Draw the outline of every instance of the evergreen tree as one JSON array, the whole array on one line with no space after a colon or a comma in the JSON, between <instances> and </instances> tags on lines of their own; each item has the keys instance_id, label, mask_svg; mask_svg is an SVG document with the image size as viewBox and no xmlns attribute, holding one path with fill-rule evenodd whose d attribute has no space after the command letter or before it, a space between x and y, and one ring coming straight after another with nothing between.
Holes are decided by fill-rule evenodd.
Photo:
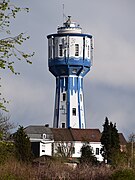
<instances>
[{"instance_id":1,"label":"evergreen tree","mask_svg":"<svg viewBox=\"0 0 135 180\"><path fill-rule=\"evenodd\" d=\"M101 142L102 146L101 151L103 158L104 156L104 161L108 160L107 161L107 163L112 162L113 160L113 156L116 156L117 152L118 154L120 150L120 146L119 137L118 130L116 128L116 124L112 125L114 124L111 122L109 124L109 121L107 117L105 119L105 123L103 125L103 130L101 138Z\"/></svg>"},{"instance_id":2,"label":"evergreen tree","mask_svg":"<svg viewBox=\"0 0 135 180\"><path fill-rule=\"evenodd\" d=\"M29 138L25 132L24 133L24 128L21 126L20 126L17 131L14 135L15 150L16 156L18 160L26 162L30 162L32 159L32 155L31 144Z\"/></svg>"},{"instance_id":3,"label":"evergreen tree","mask_svg":"<svg viewBox=\"0 0 135 180\"><path fill-rule=\"evenodd\" d=\"M92 151L92 149L90 145L88 144L84 144L81 149L81 160L80 158L81 163L92 164L97 164L97 159L94 155Z\"/></svg>"}]
</instances>

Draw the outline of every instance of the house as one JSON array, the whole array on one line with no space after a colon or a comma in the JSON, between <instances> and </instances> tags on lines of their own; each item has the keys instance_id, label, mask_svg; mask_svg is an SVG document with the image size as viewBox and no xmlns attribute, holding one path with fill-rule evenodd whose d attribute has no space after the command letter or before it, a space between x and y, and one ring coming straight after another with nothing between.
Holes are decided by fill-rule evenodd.
<instances>
[{"instance_id":1,"label":"house","mask_svg":"<svg viewBox=\"0 0 135 180\"><path fill-rule=\"evenodd\" d=\"M127 142L125 138L122 133L119 133L119 137L120 145L120 150L121 152L125 152L126 150L126 146Z\"/></svg>"},{"instance_id":2,"label":"house","mask_svg":"<svg viewBox=\"0 0 135 180\"><path fill-rule=\"evenodd\" d=\"M64 152L74 157L79 158L81 155L81 149L83 145L83 144L88 143L91 147L93 151L93 153L96 157L98 161L103 161L103 158L101 154L100 153L101 145L100 141L101 135L101 131L100 133L99 129L79 129L71 128L67 129L63 128L51 128L52 134L53 132L54 140L54 154L57 153L58 149L59 146L60 148L60 144L62 144L62 148ZM72 152L69 151L72 150Z\"/></svg>"},{"instance_id":3,"label":"house","mask_svg":"<svg viewBox=\"0 0 135 180\"><path fill-rule=\"evenodd\" d=\"M43 126L29 126L25 128L24 129L24 130L30 139L31 143L32 150L34 155L36 156L34 157L39 157L45 155L52 156L52 145L54 141L53 139L53 135L49 127Z\"/></svg>"},{"instance_id":4,"label":"house","mask_svg":"<svg viewBox=\"0 0 135 180\"><path fill-rule=\"evenodd\" d=\"M51 128L43 126L29 126L24 129L30 139L32 147L32 150L36 157L43 156L41 155L57 156L57 155L70 157L77 158L81 157L81 149L83 145L83 144L87 143L91 146L93 153L97 159L98 161L102 162L103 158L100 152L102 146L101 145L100 139L101 137L101 133L99 129L87 129L67 128ZM126 141L122 133L119 133L119 135L121 151L125 151L126 145Z\"/></svg>"}]
</instances>

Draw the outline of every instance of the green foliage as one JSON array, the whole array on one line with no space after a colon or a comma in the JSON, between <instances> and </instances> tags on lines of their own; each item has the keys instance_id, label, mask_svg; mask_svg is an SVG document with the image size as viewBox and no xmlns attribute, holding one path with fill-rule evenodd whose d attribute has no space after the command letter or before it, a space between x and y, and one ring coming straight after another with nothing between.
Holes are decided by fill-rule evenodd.
<instances>
[{"instance_id":1,"label":"green foliage","mask_svg":"<svg viewBox=\"0 0 135 180\"><path fill-rule=\"evenodd\" d=\"M84 144L81 149L81 156L80 161L81 163L90 164L97 164L97 160L92 151L92 149L90 145L88 144Z\"/></svg>"},{"instance_id":2,"label":"green foliage","mask_svg":"<svg viewBox=\"0 0 135 180\"><path fill-rule=\"evenodd\" d=\"M14 150L15 150L13 142L10 142L0 141L0 164L3 163L11 157L15 156L14 155Z\"/></svg>"},{"instance_id":3,"label":"green foliage","mask_svg":"<svg viewBox=\"0 0 135 180\"><path fill-rule=\"evenodd\" d=\"M128 142L126 148L126 152L128 161L128 165L133 168L135 169L135 134L133 133L131 133L128 138Z\"/></svg>"},{"instance_id":4,"label":"green foliage","mask_svg":"<svg viewBox=\"0 0 135 180\"><path fill-rule=\"evenodd\" d=\"M24 128L21 126L20 126L17 131L14 135L14 139L15 149L16 156L19 161L30 162L32 159L32 155L31 144L29 138L25 132L24 133Z\"/></svg>"},{"instance_id":5,"label":"green foliage","mask_svg":"<svg viewBox=\"0 0 135 180\"><path fill-rule=\"evenodd\" d=\"M108 163L112 163L113 157L113 155L119 153L120 151L120 146L119 137L118 130L116 128L116 124L112 125L114 124L111 122L109 124L109 121L107 117L106 116L105 122L103 126L103 130L101 138L101 142L102 146L101 151L102 155L104 158L105 161L106 159Z\"/></svg>"},{"instance_id":6,"label":"green foliage","mask_svg":"<svg viewBox=\"0 0 135 180\"><path fill-rule=\"evenodd\" d=\"M111 177L111 180L135 180L135 172L131 169L121 169L123 170L119 170L113 173Z\"/></svg>"},{"instance_id":7,"label":"green foliage","mask_svg":"<svg viewBox=\"0 0 135 180\"><path fill-rule=\"evenodd\" d=\"M0 180L23 180L23 178L19 177L15 177L17 176L10 173L7 173L3 175L0 177Z\"/></svg>"},{"instance_id":8,"label":"green foliage","mask_svg":"<svg viewBox=\"0 0 135 180\"><path fill-rule=\"evenodd\" d=\"M21 46L25 40L31 38L23 33L21 33L19 34L14 37L12 37L10 30L10 23L11 19L16 18L17 13L23 10L28 12L30 10L27 8L22 8L18 7L13 4L10 3L10 0L2 0L0 3L0 32L2 36L2 33L4 38L0 39L0 69L9 69L9 71L17 75L19 73L15 71L14 66L15 60L24 60L28 63L30 64L32 63L29 59L35 54L33 53L25 53L19 49L19 46ZM0 98L0 109L7 111L6 110L5 105L3 104L8 103L4 98Z\"/></svg>"}]
</instances>

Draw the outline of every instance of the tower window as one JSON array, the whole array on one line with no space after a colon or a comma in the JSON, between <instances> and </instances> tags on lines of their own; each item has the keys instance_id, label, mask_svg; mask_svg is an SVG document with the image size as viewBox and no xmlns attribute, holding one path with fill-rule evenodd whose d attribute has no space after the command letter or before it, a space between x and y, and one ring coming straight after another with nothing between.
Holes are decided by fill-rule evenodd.
<instances>
[{"instance_id":1,"label":"tower window","mask_svg":"<svg viewBox=\"0 0 135 180\"><path fill-rule=\"evenodd\" d=\"M62 44L59 44L59 56L63 56L63 53Z\"/></svg>"},{"instance_id":2,"label":"tower window","mask_svg":"<svg viewBox=\"0 0 135 180\"><path fill-rule=\"evenodd\" d=\"M66 101L66 93L63 93L63 101Z\"/></svg>"},{"instance_id":3,"label":"tower window","mask_svg":"<svg viewBox=\"0 0 135 180\"><path fill-rule=\"evenodd\" d=\"M90 46L88 44L88 57L90 57Z\"/></svg>"},{"instance_id":4,"label":"tower window","mask_svg":"<svg viewBox=\"0 0 135 180\"><path fill-rule=\"evenodd\" d=\"M52 57L51 46L49 46L48 53L49 59Z\"/></svg>"},{"instance_id":5,"label":"tower window","mask_svg":"<svg viewBox=\"0 0 135 180\"><path fill-rule=\"evenodd\" d=\"M79 56L79 44L75 44L75 56Z\"/></svg>"},{"instance_id":6,"label":"tower window","mask_svg":"<svg viewBox=\"0 0 135 180\"><path fill-rule=\"evenodd\" d=\"M99 148L96 148L96 155L99 155Z\"/></svg>"},{"instance_id":7,"label":"tower window","mask_svg":"<svg viewBox=\"0 0 135 180\"><path fill-rule=\"evenodd\" d=\"M65 123L62 123L62 128L65 128Z\"/></svg>"},{"instance_id":8,"label":"tower window","mask_svg":"<svg viewBox=\"0 0 135 180\"><path fill-rule=\"evenodd\" d=\"M80 94L80 101L82 101L82 94Z\"/></svg>"},{"instance_id":9,"label":"tower window","mask_svg":"<svg viewBox=\"0 0 135 180\"><path fill-rule=\"evenodd\" d=\"M72 115L75 116L76 116L76 108L72 108Z\"/></svg>"}]
</instances>

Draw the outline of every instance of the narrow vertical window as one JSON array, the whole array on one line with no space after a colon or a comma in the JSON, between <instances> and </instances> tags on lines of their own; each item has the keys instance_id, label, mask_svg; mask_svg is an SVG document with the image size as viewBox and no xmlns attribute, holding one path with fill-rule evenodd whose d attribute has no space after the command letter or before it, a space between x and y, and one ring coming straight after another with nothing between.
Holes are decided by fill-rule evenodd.
<instances>
[{"instance_id":1,"label":"narrow vertical window","mask_svg":"<svg viewBox=\"0 0 135 180\"><path fill-rule=\"evenodd\" d=\"M72 152L74 155L75 151L75 147L72 147Z\"/></svg>"},{"instance_id":2,"label":"narrow vertical window","mask_svg":"<svg viewBox=\"0 0 135 180\"><path fill-rule=\"evenodd\" d=\"M72 108L72 115L75 116L76 116L76 108Z\"/></svg>"},{"instance_id":3,"label":"narrow vertical window","mask_svg":"<svg viewBox=\"0 0 135 180\"><path fill-rule=\"evenodd\" d=\"M80 94L80 100L82 103L82 94Z\"/></svg>"},{"instance_id":4,"label":"narrow vertical window","mask_svg":"<svg viewBox=\"0 0 135 180\"><path fill-rule=\"evenodd\" d=\"M62 44L59 44L59 56L63 56Z\"/></svg>"},{"instance_id":5,"label":"narrow vertical window","mask_svg":"<svg viewBox=\"0 0 135 180\"><path fill-rule=\"evenodd\" d=\"M90 57L90 46L88 44L88 57Z\"/></svg>"},{"instance_id":6,"label":"narrow vertical window","mask_svg":"<svg viewBox=\"0 0 135 180\"><path fill-rule=\"evenodd\" d=\"M48 53L49 59L51 59L52 58L51 47L52 46L49 46Z\"/></svg>"},{"instance_id":7,"label":"narrow vertical window","mask_svg":"<svg viewBox=\"0 0 135 180\"><path fill-rule=\"evenodd\" d=\"M62 128L65 128L65 123L62 123Z\"/></svg>"},{"instance_id":8,"label":"narrow vertical window","mask_svg":"<svg viewBox=\"0 0 135 180\"><path fill-rule=\"evenodd\" d=\"M79 56L79 44L75 44L75 56Z\"/></svg>"},{"instance_id":9,"label":"narrow vertical window","mask_svg":"<svg viewBox=\"0 0 135 180\"><path fill-rule=\"evenodd\" d=\"M99 155L99 148L96 148L96 155Z\"/></svg>"},{"instance_id":10,"label":"narrow vertical window","mask_svg":"<svg viewBox=\"0 0 135 180\"><path fill-rule=\"evenodd\" d=\"M63 93L63 101L66 101L66 93Z\"/></svg>"}]
</instances>

